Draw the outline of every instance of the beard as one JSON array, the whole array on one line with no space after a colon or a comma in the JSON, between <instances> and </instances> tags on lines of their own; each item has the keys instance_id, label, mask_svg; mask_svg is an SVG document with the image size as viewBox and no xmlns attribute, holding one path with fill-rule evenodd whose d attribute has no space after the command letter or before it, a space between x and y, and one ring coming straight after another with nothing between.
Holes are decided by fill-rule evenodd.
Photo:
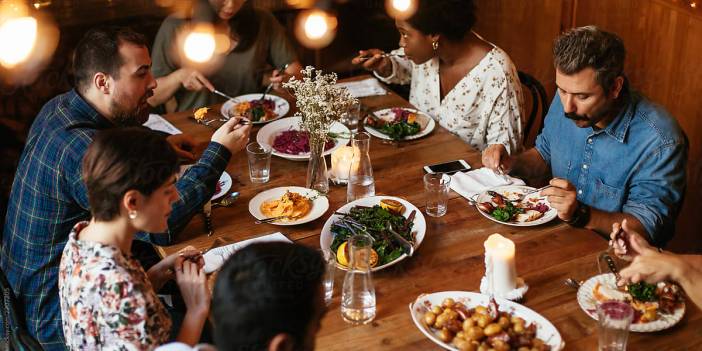
<instances>
[{"instance_id":1,"label":"beard","mask_svg":"<svg viewBox=\"0 0 702 351\"><path fill-rule=\"evenodd\" d=\"M150 106L147 102L147 99L153 95L153 91L148 90L146 94L140 99L138 105L133 108L127 108L120 104L116 99L111 102L110 109L110 114L111 112L113 122L118 126L123 127L140 126L148 120L150 110Z\"/></svg>"},{"instance_id":2,"label":"beard","mask_svg":"<svg viewBox=\"0 0 702 351\"><path fill-rule=\"evenodd\" d=\"M596 111L589 117L586 115L581 115L574 112L564 113L565 117L575 122L578 127L583 128L592 127L607 117L616 110L616 101L612 101L605 104L600 110ZM579 122L586 122L584 123L577 123Z\"/></svg>"}]
</instances>

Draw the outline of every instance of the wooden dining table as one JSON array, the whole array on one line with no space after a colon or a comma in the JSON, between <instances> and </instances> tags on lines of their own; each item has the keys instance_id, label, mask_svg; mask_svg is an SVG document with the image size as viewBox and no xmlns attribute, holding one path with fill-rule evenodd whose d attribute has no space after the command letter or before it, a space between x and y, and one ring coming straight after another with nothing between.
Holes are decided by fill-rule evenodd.
<instances>
[{"instance_id":1,"label":"wooden dining table","mask_svg":"<svg viewBox=\"0 0 702 351\"><path fill-rule=\"evenodd\" d=\"M565 342L565 350L594 350L598 344L598 325L579 307L574 289L563 284L568 277L582 281L599 274L597 258L608 246L607 240L599 234L588 230L574 228L557 219L536 227L516 227L499 224L484 217L464 198L451 190L446 215L439 217L426 216L427 226L425 238L412 257L372 275L377 303L377 315L370 324L354 326L343 321L340 311L340 294L345 272L336 270L333 300L321 324L316 340L316 350L440 350L439 346L423 335L413 322L408 306L421 294L443 291L479 291L480 281L485 272L483 243L490 234L499 233L516 243L516 273L528 283L529 289L521 303L545 317L556 327ZM202 216L196 215L171 246L157 248L162 255L172 254L189 245L203 250L279 231L294 242L314 248L320 248L320 233L325 222L334 211L346 203L346 186L331 185L328 195L330 209L319 218L309 223L293 226L279 226L272 224L254 224L255 218L249 213L248 203L257 193L276 187L305 185L307 162L292 161L272 156L270 182L254 185L249 180L246 153L242 151L233 156L226 170L233 178L232 191L239 191L240 197L233 206L212 209L213 236L207 236ZM424 211L423 166L464 158L474 169L481 167L480 153L437 124L433 132L421 139L392 143L373 138L370 148L376 194L402 197ZM702 313L688 300L685 316L677 325L662 331L650 333L629 333L629 350L683 350L702 349ZM215 128L195 123L191 118L192 111L164 115L166 119L204 146L209 140ZM390 107L411 107L410 103L389 89L386 95L360 98L364 110L370 111ZM207 117L219 118L219 106L214 106ZM255 139L260 126L255 125L251 133L251 141ZM292 97L280 94L291 102L291 114L295 109ZM369 76L359 76L348 80L358 80Z\"/></svg>"}]
</instances>

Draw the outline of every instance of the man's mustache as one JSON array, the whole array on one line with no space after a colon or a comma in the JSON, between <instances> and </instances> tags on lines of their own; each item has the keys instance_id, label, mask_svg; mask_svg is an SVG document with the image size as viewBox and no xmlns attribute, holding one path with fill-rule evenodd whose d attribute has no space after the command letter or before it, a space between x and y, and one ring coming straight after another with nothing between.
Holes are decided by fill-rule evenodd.
<instances>
[{"instance_id":1,"label":"man's mustache","mask_svg":"<svg viewBox=\"0 0 702 351\"><path fill-rule=\"evenodd\" d=\"M569 112L571 113L564 113L565 117L572 120L577 121L589 121L589 117L588 119L585 115L579 115L574 112Z\"/></svg>"}]
</instances>

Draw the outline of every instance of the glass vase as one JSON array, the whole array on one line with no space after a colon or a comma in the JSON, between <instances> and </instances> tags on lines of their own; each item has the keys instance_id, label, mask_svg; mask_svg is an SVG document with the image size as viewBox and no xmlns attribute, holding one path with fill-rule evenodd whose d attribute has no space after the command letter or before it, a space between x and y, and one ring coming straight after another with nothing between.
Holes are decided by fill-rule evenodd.
<instances>
[{"instance_id":1,"label":"glass vase","mask_svg":"<svg viewBox=\"0 0 702 351\"><path fill-rule=\"evenodd\" d=\"M323 153L324 153L324 148L325 140L316 140L311 137L309 141L310 145L310 156L308 164L306 182L306 187L317 191L322 194L327 194L329 190L329 185L327 172L327 168Z\"/></svg>"}]
</instances>

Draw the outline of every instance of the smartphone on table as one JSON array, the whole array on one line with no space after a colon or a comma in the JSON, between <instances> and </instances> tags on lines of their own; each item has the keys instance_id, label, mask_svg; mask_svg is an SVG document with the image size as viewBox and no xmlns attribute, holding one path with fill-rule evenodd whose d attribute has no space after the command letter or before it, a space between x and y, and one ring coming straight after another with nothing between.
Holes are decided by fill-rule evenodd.
<instances>
[{"instance_id":1,"label":"smartphone on table","mask_svg":"<svg viewBox=\"0 0 702 351\"><path fill-rule=\"evenodd\" d=\"M440 173L453 174L459 172L470 170L471 166L464 160L456 160L452 161L424 166L425 173Z\"/></svg>"}]
</instances>

